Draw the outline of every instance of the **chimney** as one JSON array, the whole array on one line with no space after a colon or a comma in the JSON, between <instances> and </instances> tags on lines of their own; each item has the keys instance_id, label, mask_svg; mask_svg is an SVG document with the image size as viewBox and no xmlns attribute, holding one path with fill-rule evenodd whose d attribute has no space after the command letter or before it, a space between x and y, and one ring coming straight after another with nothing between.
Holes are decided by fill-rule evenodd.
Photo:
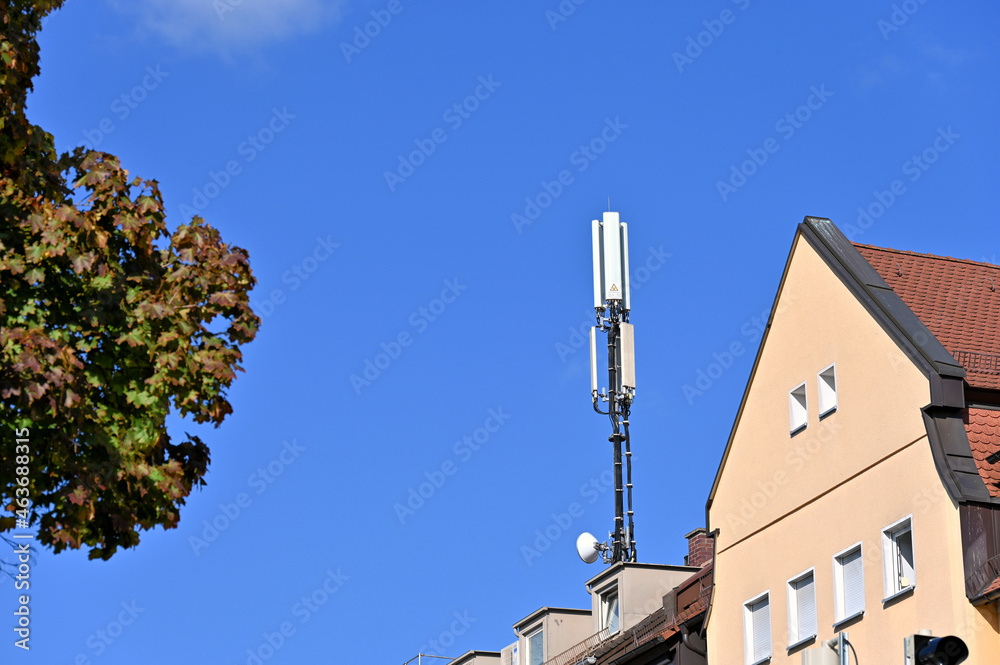
<instances>
[{"instance_id":1,"label":"chimney","mask_svg":"<svg viewBox=\"0 0 1000 665\"><path fill-rule=\"evenodd\" d=\"M706 564L711 562L713 557L713 544L712 539L708 537L706 528L697 528L685 536L688 540L689 548L689 553L685 560L686 565L700 568Z\"/></svg>"}]
</instances>

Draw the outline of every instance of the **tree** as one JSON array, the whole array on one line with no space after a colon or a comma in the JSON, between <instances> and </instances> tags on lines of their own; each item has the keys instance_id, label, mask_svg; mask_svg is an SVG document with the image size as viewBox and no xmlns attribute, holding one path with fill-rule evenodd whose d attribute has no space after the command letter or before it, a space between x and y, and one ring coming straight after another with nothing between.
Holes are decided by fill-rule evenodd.
<instances>
[{"instance_id":1,"label":"tree","mask_svg":"<svg viewBox=\"0 0 1000 665\"><path fill-rule=\"evenodd\" d=\"M175 443L167 433L165 419L172 412L218 426L232 410L225 394L240 367L240 345L253 340L260 322L249 306L249 292L255 284L246 251L224 243L218 232L198 217L168 233L162 199L156 181L131 178L115 156L82 148L57 155L52 136L26 119L25 102L39 68L36 35L44 17L64 1L17 0L0 9L0 385L0 503L8 513L0 519L0 533L14 530L19 516L27 519L39 543L55 550L88 547L90 558L109 559L118 548L137 545L140 530L178 525L180 508L194 487L204 484L210 449L195 435ZM31 509L11 517L25 503L30 497ZM29 440L20 450L14 445L19 437Z\"/></svg>"}]
</instances>

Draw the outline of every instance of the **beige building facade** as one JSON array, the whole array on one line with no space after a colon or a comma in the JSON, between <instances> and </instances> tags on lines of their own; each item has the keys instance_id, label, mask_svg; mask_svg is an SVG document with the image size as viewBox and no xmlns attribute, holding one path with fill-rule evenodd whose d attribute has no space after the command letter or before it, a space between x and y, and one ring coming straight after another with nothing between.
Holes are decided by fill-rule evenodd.
<instances>
[{"instance_id":1,"label":"beige building facade","mask_svg":"<svg viewBox=\"0 0 1000 665\"><path fill-rule=\"evenodd\" d=\"M965 407L961 388L965 371L871 268L829 220L807 218L796 233L772 312L707 505L708 528L716 534L715 586L707 626L709 662L730 665L802 663L802 653L846 630L861 663L903 663L903 638L925 628L937 635L958 635L970 646L969 664L1000 664L1000 636L997 601L973 604L967 594L968 558L963 548L960 496L945 483L974 484L972 455L944 456L927 419Z\"/></svg>"}]
</instances>

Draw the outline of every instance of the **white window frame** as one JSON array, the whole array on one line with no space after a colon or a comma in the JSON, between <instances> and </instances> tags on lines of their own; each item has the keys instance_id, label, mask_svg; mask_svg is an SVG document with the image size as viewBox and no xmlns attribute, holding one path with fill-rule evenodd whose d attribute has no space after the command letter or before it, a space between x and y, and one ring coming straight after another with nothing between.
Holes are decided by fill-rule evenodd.
<instances>
[{"instance_id":1,"label":"white window frame","mask_svg":"<svg viewBox=\"0 0 1000 665\"><path fill-rule=\"evenodd\" d=\"M769 661L773 654L773 643L770 622L770 605L769 589L743 603L745 665L757 665ZM751 608L763 600L767 601L767 630L768 642L766 655L755 659L756 644L754 638L754 626Z\"/></svg>"},{"instance_id":2,"label":"white window frame","mask_svg":"<svg viewBox=\"0 0 1000 665\"><path fill-rule=\"evenodd\" d=\"M546 663L545 652L545 636L543 630L543 625L539 624L537 627L525 632L525 665L531 665L533 653L530 640L533 637L540 634L542 637L542 651L540 663Z\"/></svg>"},{"instance_id":3,"label":"white window frame","mask_svg":"<svg viewBox=\"0 0 1000 665\"><path fill-rule=\"evenodd\" d=\"M914 590L916 585L916 569L912 514L905 517L886 527L882 531L883 563L883 575L885 596L883 603L887 602L899 596ZM903 533L909 533L910 552L912 560L909 572L899 564L899 553L897 539ZM906 576L909 582L905 587L901 583L901 579L906 571L910 573Z\"/></svg>"},{"instance_id":4,"label":"white window frame","mask_svg":"<svg viewBox=\"0 0 1000 665\"><path fill-rule=\"evenodd\" d=\"M838 409L838 389L836 371L836 363L832 363L827 367L817 373L817 401L819 409L819 417L822 418L834 412ZM825 375L829 376L833 379L832 388Z\"/></svg>"},{"instance_id":5,"label":"white window frame","mask_svg":"<svg viewBox=\"0 0 1000 665\"><path fill-rule=\"evenodd\" d=\"M621 632L621 601L617 583L615 583L602 590L599 594L599 607L600 615L599 619L600 625L600 630L609 629L610 627L607 622L609 606L613 600L617 606L618 628L613 632L609 631L609 635L615 635Z\"/></svg>"},{"instance_id":6,"label":"white window frame","mask_svg":"<svg viewBox=\"0 0 1000 665\"><path fill-rule=\"evenodd\" d=\"M816 598L816 583L815 568L812 567L788 579L786 583L788 615L788 639L789 645L786 650L791 650L818 636L818 622ZM813 631L806 634L800 630L799 621L799 609L797 605L797 594L793 585L808 577L812 577L813 605L813 614L812 619Z\"/></svg>"},{"instance_id":7,"label":"white window frame","mask_svg":"<svg viewBox=\"0 0 1000 665\"><path fill-rule=\"evenodd\" d=\"M834 582L835 616L834 628L847 621L864 615L865 611L864 576L864 554L862 540L839 552L833 556ZM845 607L846 599L846 592L843 574L843 567L842 559L856 551L860 552L861 570L860 584L862 593L860 609L855 609L849 613Z\"/></svg>"},{"instance_id":8,"label":"white window frame","mask_svg":"<svg viewBox=\"0 0 1000 665\"><path fill-rule=\"evenodd\" d=\"M807 385L805 381L789 391L788 395L789 403L790 435L794 435L808 426L808 408Z\"/></svg>"}]
</instances>

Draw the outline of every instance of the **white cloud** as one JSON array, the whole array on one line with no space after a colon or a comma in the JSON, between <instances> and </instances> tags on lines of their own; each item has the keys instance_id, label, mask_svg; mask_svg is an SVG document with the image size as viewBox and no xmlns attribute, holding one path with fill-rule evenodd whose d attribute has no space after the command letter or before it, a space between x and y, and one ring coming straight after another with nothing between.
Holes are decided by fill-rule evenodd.
<instances>
[{"instance_id":1,"label":"white cloud","mask_svg":"<svg viewBox=\"0 0 1000 665\"><path fill-rule=\"evenodd\" d=\"M177 47L200 50L216 50L224 53L248 50L263 44L283 40L318 29L328 22L338 20L346 0L227 0L111 0L119 10L137 15L141 31L156 33Z\"/></svg>"}]
</instances>

